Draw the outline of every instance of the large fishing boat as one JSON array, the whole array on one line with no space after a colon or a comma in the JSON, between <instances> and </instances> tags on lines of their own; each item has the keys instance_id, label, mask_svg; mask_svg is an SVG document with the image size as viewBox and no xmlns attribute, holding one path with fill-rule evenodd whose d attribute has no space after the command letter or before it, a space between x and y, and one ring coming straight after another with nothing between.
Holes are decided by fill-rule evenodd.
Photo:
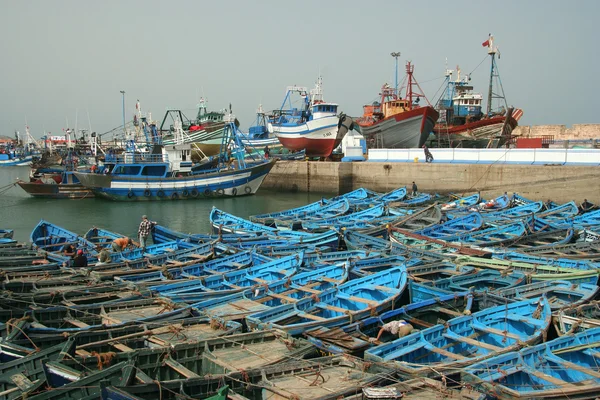
<instances>
[{"instance_id":1,"label":"large fishing boat","mask_svg":"<svg viewBox=\"0 0 600 400\"><path fill-rule=\"evenodd\" d=\"M192 153L193 159L202 159L208 156L212 156L219 153L222 140L225 134L225 127L230 120L233 121L236 119L224 110L207 112L206 100L201 99L198 108L198 112L195 120L190 120L181 110L175 109L171 109L167 110L159 128L163 141L164 145L172 145L176 143L176 136L184 137L186 143L193 143Z\"/></svg>"},{"instance_id":2,"label":"large fishing boat","mask_svg":"<svg viewBox=\"0 0 600 400\"><path fill-rule=\"evenodd\" d=\"M392 88L387 84L383 84L380 95L382 100L363 106L363 116L355 121L361 133L365 137L370 148L412 148L421 147L425 142L434 126L439 114L428 102L413 75L414 66L409 60L406 64L406 96L402 98L397 86ZM425 99L428 104L424 106L419 105L421 97ZM413 89L414 85L418 88L418 92Z\"/></svg>"},{"instance_id":3,"label":"large fishing boat","mask_svg":"<svg viewBox=\"0 0 600 400\"><path fill-rule=\"evenodd\" d=\"M113 200L128 201L151 200L170 200L247 195L256 193L262 182L276 161L254 158L247 158L242 144L237 136L235 124L231 123L226 126L219 155L208 162L200 165L194 165L192 161L192 143L181 143L182 138L176 138L176 145L154 145L151 152L127 152L121 155L107 156L103 169L97 173L74 173L83 185L89 188L97 195Z\"/></svg>"},{"instance_id":4,"label":"large fishing boat","mask_svg":"<svg viewBox=\"0 0 600 400\"><path fill-rule=\"evenodd\" d=\"M508 106L501 83L496 62L497 47L494 46L494 37L490 35L488 40L481 44L488 49L488 54L491 60L491 67L489 88L486 111L482 111L483 99L483 94L473 92L470 74L461 77L460 70L457 66L457 80L451 80L454 71L447 69L445 74L447 83L445 91L437 104L440 116L433 130L436 136L439 147L497 147L506 143L511 137L512 131L517 127L519 119L523 116L523 110ZM500 100L500 105L494 109L492 104L495 99ZM498 86L494 89L494 82L498 82Z\"/></svg>"},{"instance_id":5,"label":"large fishing boat","mask_svg":"<svg viewBox=\"0 0 600 400\"><path fill-rule=\"evenodd\" d=\"M284 147L292 151L300 151L305 150L307 157L328 157L341 142L348 130L352 128L352 119L343 114L337 115L338 104L323 101L322 80L319 76L315 88L308 92L305 87L291 86L287 88L286 95L280 109L274 111L268 126L269 131L275 134ZM302 109L293 108L291 104L291 96L297 92L303 99Z\"/></svg>"}]
</instances>

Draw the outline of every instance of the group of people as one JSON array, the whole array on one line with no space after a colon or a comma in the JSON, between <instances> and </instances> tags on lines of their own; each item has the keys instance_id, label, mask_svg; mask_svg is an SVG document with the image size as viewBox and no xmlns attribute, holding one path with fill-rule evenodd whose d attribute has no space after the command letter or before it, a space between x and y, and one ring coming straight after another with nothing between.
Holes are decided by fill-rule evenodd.
<instances>
[{"instance_id":1,"label":"group of people","mask_svg":"<svg viewBox=\"0 0 600 400\"><path fill-rule=\"evenodd\" d=\"M149 237L153 228L157 223L153 221L150 221L146 215L142 215L142 220L139 226L138 231L139 244L134 242L131 238L125 237L121 237L114 240L111 244L111 248L112 252L121 252L132 247L137 246L143 250L145 250L147 246ZM62 254L71 259L71 266L74 267L84 268L88 266L88 258L83 249L76 249L73 243L66 243L62 250ZM112 262L111 252L106 248L99 245L95 248L98 252L98 261L94 265L100 265Z\"/></svg>"}]
</instances>

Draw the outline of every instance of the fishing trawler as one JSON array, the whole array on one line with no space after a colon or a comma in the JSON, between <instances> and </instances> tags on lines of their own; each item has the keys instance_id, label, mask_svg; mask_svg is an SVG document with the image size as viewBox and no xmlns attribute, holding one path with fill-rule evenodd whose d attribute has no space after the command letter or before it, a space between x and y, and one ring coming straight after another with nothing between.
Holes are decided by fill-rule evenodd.
<instances>
[{"instance_id":1,"label":"fishing trawler","mask_svg":"<svg viewBox=\"0 0 600 400\"><path fill-rule=\"evenodd\" d=\"M274 111L268 126L269 132L273 132L284 147L295 152L304 150L308 157L329 157L334 149L338 147L346 133L352 128L352 119L344 114L337 115L338 104L323 101L322 78L318 77L316 85L309 93L305 87L291 86L287 88L286 95L280 109ZM291 107L291 97L295 92L303 98L303 105L301 109Z\"/></svg>"},{"instance_id":2,"label":"fishing trawler","mask_svg":"<svg viewBox=\"0 0 600 400\"><path fill-rule=\"evenodd\" d=\"M487 48L491 61L491 67L489 89L487 101L487 110L483 112L483 94L473 92L470 74L462 76L458 65L456 70L457 74L456 80L452 80L453 71L446 68L446 89L437 104L440 116L433 130L436 137L438 147L499 147L506 143L511 137L512 131L517 127L519 119L523 116L523 110L508 106L501 83L496 62L496 54L500 54L494 44L494 39L491 34L488 39L481 44ZM494 99L501 100L501 105L494 110L492 104ZM494 89L495 80L499 83Z\"/></svg>"},{"instance_id":3,"label":"fishing trawler","mask_svg":"<svg viewBox=\"0 0 600 400\"><path fill-rule=\"evenodd\" d=\"M406 96L402 98L397 86L393 87L387 84L382 85L380 102L376 102L363 106L363 116L355 121L361 134L367 139L367 143L370 148L412 148L421 147L427 139L437 119L439 114L428 102L413 75L414 66L410 61L406 63ZM428 104L424 106L419 105L421 97L425 99ZM415 85L419 91L412 90Z\"/></svg>"}]
</instances>

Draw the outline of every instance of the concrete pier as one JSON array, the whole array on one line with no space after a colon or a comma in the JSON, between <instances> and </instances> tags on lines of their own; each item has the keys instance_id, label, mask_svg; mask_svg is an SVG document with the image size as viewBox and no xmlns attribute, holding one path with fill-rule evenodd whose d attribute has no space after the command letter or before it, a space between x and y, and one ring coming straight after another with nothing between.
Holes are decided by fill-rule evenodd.
<instances>
[{"instance_id":1,"label":"concrete pier","mask_svg":"<svg viewBox=\"0 0 600 400\"><path fill-rule=\"evenodd\" d=\"M401 186L410 187L414 180L421 191L435 193L464 193L481 192L482 196L488 198L500 195L506 191L510 194L514 192L535 200L544 200L551 199L558 202L565 202L573 200L579 203L585 198L594 203L600 203L600 167L536 165L515 165L442 164L366 162L346 163L334 162L280 161L275 166L261 187L276 190L298 192L319 192L333 194L345 193L351 190L362 187L381 192L385 192Z\"/></svg>"}]
</instances>

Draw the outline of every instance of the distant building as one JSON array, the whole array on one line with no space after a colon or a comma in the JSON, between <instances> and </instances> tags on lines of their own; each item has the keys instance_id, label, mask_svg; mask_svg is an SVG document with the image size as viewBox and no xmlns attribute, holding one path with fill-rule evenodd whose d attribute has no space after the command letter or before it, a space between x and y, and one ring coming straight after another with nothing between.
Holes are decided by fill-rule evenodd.
<instances>
[{"instance_id":1,"label":"distant building","mask_svg":"<svg viewBox=\"0 0 600 400\"><path fill-rule=\"evenodd\" d=\"M4 136L0 135L0 145L5 145L9 143L12 143L16 140L13 138L8 136Z\"/></svg>"}]
</instances>

